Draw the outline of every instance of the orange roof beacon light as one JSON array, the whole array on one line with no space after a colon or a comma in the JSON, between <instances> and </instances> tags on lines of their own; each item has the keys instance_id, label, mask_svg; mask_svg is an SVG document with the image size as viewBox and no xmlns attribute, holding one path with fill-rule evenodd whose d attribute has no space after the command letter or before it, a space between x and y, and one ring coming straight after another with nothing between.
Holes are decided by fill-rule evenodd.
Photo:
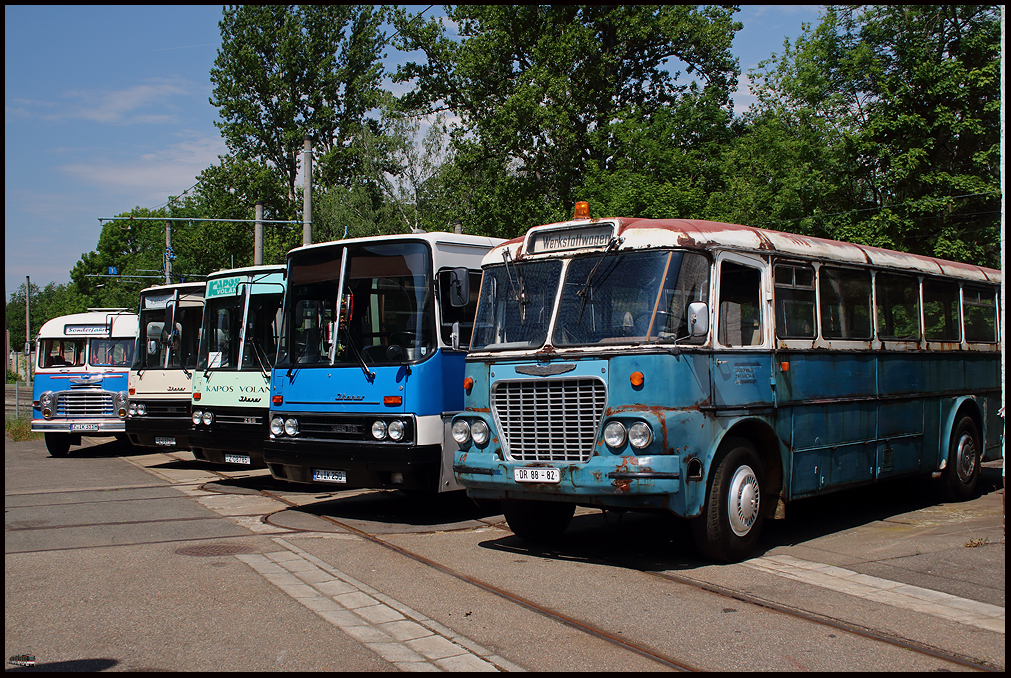
<instances>
[{"instance_id":1,"label":"orange roof beacon light","mask_svg":"<svg viewBox=\"0 0 1011 678\"><path fill-rule=\"evenodd\" d=\"M584 201L578 201L575 205L574 214L573 219L590 219L590 212L588 202Z\"/></svg>"}]
</instances>

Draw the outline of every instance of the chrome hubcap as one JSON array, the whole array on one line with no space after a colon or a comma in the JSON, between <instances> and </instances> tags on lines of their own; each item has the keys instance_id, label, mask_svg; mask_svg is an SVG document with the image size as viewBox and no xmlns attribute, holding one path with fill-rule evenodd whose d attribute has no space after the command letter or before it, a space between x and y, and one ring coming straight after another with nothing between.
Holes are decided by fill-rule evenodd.
<instances>
[{"instance_id":1,"label":"chrome hubcap","mask_svg":"<svg viewBox=\"0 0 1011 678\"><path fill-rule=\"evenodd\" d=\"M963 434L960 438L958 443L956 461L956 468L960 481L968 483L974 474L976 463L976 457L975 446L972 437L967 434Z\"/></svg>"},{"instance_id":2,"label":"chrome hubcap","mask_svg":"<svg viewBox=\"0 0 1011 678\"><path fill-rule=\"evenodd\" d=\"M757 519L760 505L760 489L757 478L752 468L746 465L741 465L735 472L730 483L729 492L729 521L731 529L737 536L742 537L747 535Z\"/></svg>"}]
</instances>

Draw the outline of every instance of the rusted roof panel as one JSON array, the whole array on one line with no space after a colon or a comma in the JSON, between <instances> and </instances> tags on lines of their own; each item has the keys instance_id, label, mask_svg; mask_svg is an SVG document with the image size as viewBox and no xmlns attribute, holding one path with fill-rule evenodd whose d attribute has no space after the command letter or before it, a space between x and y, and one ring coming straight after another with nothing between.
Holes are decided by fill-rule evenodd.
<instances>
[{"instance_id":1,"label":"rusted roof panel","mask_svg":"<svg viewBox=\"0 0 1011 678\"><path fill-rule=\"evenodd\" d=\"M617 225L617 235L623 238L622 250L650 247L674 247L707 250L717 248L783 255L843 264L866 265L889 269L914 271L929 274L942 275L982 282L998 283L1001 279L1000 271L978 266L862 245L734 224L701 220L618 218L601 218L557 223L534 227L526 235L501 244L486 256L485 263L499 263L502 259L502 248L507 247L515 260L523 258L530 235L540 231L589 226L610 222ZM569 250L545 256L567 256L579 250Z\"/></svg>"}]
</instances>

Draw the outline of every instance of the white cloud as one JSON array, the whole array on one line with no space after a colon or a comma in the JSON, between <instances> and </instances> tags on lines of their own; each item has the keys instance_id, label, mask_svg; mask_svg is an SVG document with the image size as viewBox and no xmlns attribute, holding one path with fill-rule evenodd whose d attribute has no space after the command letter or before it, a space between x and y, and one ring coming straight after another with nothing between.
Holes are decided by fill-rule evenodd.
<instances>
[{"instance_id":1,"label":"white cloud","mask_svg":"<svg viewBox=\"0 0 1011 678\"><path fill-rule=\"evenodd\" d=\"M12 99L12 105L5 106L5 115L23 118L35 117L50 121L87 120L99 123L123 125L136 124L164 124L178 121L179 108L172 102L182 97L190 97L200 91L196 86L182 79L161 79L119 90L71 90L63 93L59 101L48 101L24 99Z\"/></svg>"}]
</instances>

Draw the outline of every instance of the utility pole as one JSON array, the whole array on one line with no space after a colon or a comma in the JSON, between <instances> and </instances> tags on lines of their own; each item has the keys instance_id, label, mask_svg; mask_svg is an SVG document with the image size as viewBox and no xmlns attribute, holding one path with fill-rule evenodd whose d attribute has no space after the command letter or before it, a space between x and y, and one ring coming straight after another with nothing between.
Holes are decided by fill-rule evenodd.
<instances>
[{"instance_id":1,"label":"utility pole","mask_svg":"<svg viewBox=\"0 0 1011 678\"><path fill-rule=\"evenodd\" d=\"M304 179L303 208L303 245L308 245L312 243L312 143L310 135L304 136L304 157L303 166L305 174Z\"/></svg>"},{"instance_id":2,"label":"utility pole","mask_svg":"<svg viewBox=\"0 0 1011 678\"><path fill-rule=\"evenodd\" d=\"M263 225L262 221L263 213L263 203L258 201L255 205L254 245L254 266L262 265L263 261Z\"/></svg>"},{"instance_id":3,"label":"utility pole","mask_svg":"<svg viewBox=\"0 0 1011 678\"><path fill-rule=\"evenodd\" d=\"M166 220L165 225L166 230L165 245L166 247L164 257L165 283L167 285L171 283L172 254L171 239L171 223Z\"/></svg>"},{"instance_id":4,"label":"utility pole","mask_svg":"<svg viewBox=\"0 0 1011 678\"><path fill-rule=\"evenodd\" d=\"M31 339L30 328L30 276L26 276L26 336L24 348L26 373L25 378L26 382L30 382L30 343Z\"/></svg>"}]
</instances>

